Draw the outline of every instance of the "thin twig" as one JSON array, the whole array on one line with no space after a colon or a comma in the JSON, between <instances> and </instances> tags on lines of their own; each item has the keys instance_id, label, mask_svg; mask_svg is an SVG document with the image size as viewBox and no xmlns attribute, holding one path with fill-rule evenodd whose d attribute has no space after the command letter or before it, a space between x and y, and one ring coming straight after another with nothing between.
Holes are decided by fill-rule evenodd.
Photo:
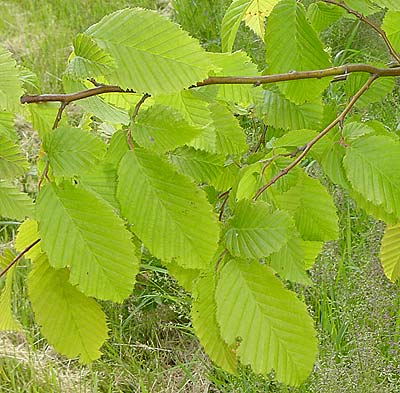
<instances>
[{"instance_id":1,"label":"thin twig","mask_svg":"<svg viewBox=\"0 0 400 393\"><path fill-rule=\"evenodd\" d=\"M359 12L353 9L348 6L343 2L332 0L321 0L324 2L330 4L335 5L342 8L348 12L348 13L353 15L363 22L368 25L381 36L393 58L396 59L397 63L400 63L400 57L392 45L387 36L385 31L382 29Z\"/></svg>"},{"instance_id":2,"label":"thin twig","mask_svg":"<svg viewBox=\"0 0 400 393\"><path fill-rule=\"evenodd\" d=\"M62 115L64 110L68 104L68 102L61 102L60 106L58 110L56 118L52 127L53 131L54 130L58 127L60 120L61 122Z\"/></svg>"},{"instance_id":3,"label":"thin twig","mask_svg":"<svg viewBox=\"0 0 400 393\"><path fill-rule=\"evenodd\" d=\"M258 151L261 147L261 146L265 144L265 140L266 134L268 128L269 127L265 125L262 132L261 136L257 144L253 150L254 153L258 152Z\"/></svg>"},{"instance_id":4,"label":"thin twig","mask_svg":"<svg viewBox=\"0 0 400 393\"><path fill-rule=\"evenodd\" d=\"M225 193L223 194L226 194L219 210L219 222L223 221L222 220L223 215L226 204L229 198L229 194L231 189Z\"/></svg>"},{"instance_id":5,"label":"thin twig","mask_svg":"<svg viewBox=\"0 0 400 393\"><path fill-rule=\"evenodd\" d=\"M372 75L368 80L359 90L352 98L344 110L340 113L338 117L332 121L329 125L310 141L305 145L300 155L286 167L283 169L276 175L266 184L259 189L254 196L253 199L255 201L260 197L262 193L275 183L279 179L284 176L292 169L301 162L301 161L307 154L316 143L323 137L332 129L343 120L353 107L358 100L368 89L371 85L378 77L377 75Z\"/></svg>"},{"instance_id":6,"label":"thin twig","mask_svg":"<svg viewBox=\"0 0 400 393\"><path fill-rule=\"evenodd\" d=\"M45 177L50 183L50 179L48 178L49 162L48 160L45 165L45 167L41 176L40 177L38 184L38 189L40 192L40 190Z\"/></svg>"},{"instance_id":7,"label":"thin twig","mask_svg":"<svg viewBox=\"0 0 400 393\"><path fill-rule=\"evenodd\" d=\"M214 269L215 273L217 273L218 269L219 266L223 258L228 252L228 250L226 249L224 249L221 254L220 254L218 258Z\"/></svg>"},{"instance_id":8,"label":"thin twig","mask_svg":"<svg viewBox=\"0 0 400 393\"><path fill-rule=\"evenodd\" d=\"M131 120L130 126L129 128L128 126L126 138L127 136L127 143L130 149L133 151L134 147L132 139L132 129L141 106L142 106L146 99L147 99L152 96L151 95L147 93L145 93L138 102L135 107L132 115Z\"/></svg>"},{"instance_id":9,"label":"thin twig","mask_svg":"<svg viewBox=\"0 0 400 393\"><path fill-rule=\"evenodd\" d=\"M40 242L40 239L37 239L28 246L17 255L7 266L4 270L0 272L0 278L2 278L18 261L28 252L37 244Z\"/></svg>"}]
</instances>

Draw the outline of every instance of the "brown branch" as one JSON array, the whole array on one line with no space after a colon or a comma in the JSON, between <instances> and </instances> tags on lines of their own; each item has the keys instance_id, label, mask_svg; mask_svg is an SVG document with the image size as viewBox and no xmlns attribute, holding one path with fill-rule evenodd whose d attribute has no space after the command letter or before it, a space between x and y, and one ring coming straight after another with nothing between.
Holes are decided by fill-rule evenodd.
<instances>
[{"instance_id":1,"label":"brown branch","mask_svg":"<svg viewBox=\"0 0 400 393\"><path fill-rule=\"evenodd\" d=\"M257 191L253 198L255 202L261 195L266 190L282 177L286 175L289 171L299 164L302 160L316 143L338 124L343 121L346 116L350 111L358 100L368 89L371 85L378 77L377 75L371 75L367 82L366 82L352 98L344 110L340 113L338 117L332 121L329 125L310 141L303 147L300 155L286 167L282 170Z\"/></svg>"},{"instance_id":2,"label":"brown branch","mask_svg":"<svg viewBox=\"0 0 400 393\"><path fill-rule=\"evenodd\" d=\"M216 262L215 269L214 267L214 272L217 273L219 266L221 262L224 257L228 252L227 248L226 250L225 248L219 256Z\"/></svg>"},{"instance_id":3,"label":"brown branch","mask_svg":"<svg viewBox=\"0 0 400 393\"><path fill-rule=\"evenodd\" d=\"M132 128L135 122L137 116L139 112L141 106L142 106L146 99L147 99L152 96L151 95L147 93L145 93L138 102L135 107L131 118L131 123L129 128L128 126L127 135L127 143L130 149L133 150L134 146L132 141L132 137L131 132L132 134Z\"/></svg>"},{"instance_id":4,"label":"brown branch","mask_svg":"<svg viewBox=\"0 0 400 393\"><path fill-rule=\"evenodd\" d=\"M389 51L393 57L400 64L400 57L390 42L384 30L364 16L364 15L348 6L343 2L332 0L322 0L323 2L341 7L349 13L355 16L360 20L371 27L383 40Z\"/></svg>"},{"instance_id":5,"label":"brown branch","mask_svg":"<svg viewBox=\"0 0 400 393\"><path fill-rule=\"evenodd\" d=\"M19 253L7 266L4 270L0 272L0 278L2 278L21 258L37 244L40 242L40 239L37 239Z\"/></svg>"},{"instance_id":6,"label":"brown branch","mask_svg":"<svg viewBox=\"0 0 400 393\"><path fill-rule=\"evenodd\" d=\"M62 115L64 110L68 104L67 102L61 102L60 106L57 113L56 118L52 127L53 131L54 130L58 127L60 120L61 122Z\"/></svg>"}]
</instances>

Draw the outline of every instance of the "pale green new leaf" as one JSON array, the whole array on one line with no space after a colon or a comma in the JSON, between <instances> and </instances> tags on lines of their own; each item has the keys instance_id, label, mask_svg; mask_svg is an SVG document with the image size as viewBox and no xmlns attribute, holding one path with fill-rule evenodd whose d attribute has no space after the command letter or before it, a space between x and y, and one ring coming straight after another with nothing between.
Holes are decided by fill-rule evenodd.
<instances>
[{"instance_id":1,"label":"pale green new leaf","mask_svg":"<svg viewBox=\"0 0 400 393\"><path fill-rule=\"evenodd\" d=\"M175 260L171 260L167 264L168 273L177 280L178 284L184 288L188 292L192 292L195 284L202 270L194 269L190 269L184 268L178 264Z\"/></svg>"},{"instance_id":2,"label":"pale green new leaf","mask_svg":"<svg viewBox=\"0 0 400 393\"><path fill-rule=\"evenodd\" d=\"M191 316L194 331L205 351L214 363L225 370L233 374L237 374L237 361L234 349L234 346L229 346L224 340L222 336L217 322L216 315L215 286L215 274L209 273L200 277L197 281L194 290L194 299L192 303Z\"/></svg>"},{"instance_id":3,"label":"pale green new leaf","mask_svg":"<svg viewBox=\"0 0 400 393\"><path fill-rule=\"evenodd\" d=\"M346 11L336 5L328 4L319 1L312 4L308 7L307 16L316 32L320 32L324 30L330 26L344 15L346 14Z\"/></svg>"},{"instance_id":4,"label":"pale green new leaf","mask_svg":"<svg viewBox=\"0 0 400 393\"><path fill-rule=\"evenodd\" d=\"M18 135L14 127L14 116L12 113L0 111L0 139L4 136L9 139L13 141L17 141L18 139Z\"/></svg>"},{"instance_id":5,"label":"pale green new leaf","mask_svg":"<svg viewBox=\"0 0 400 393\"><path fill-rule=\"evenodd\" d=\"M263 96L262 102L260 104L260 110L263 116L264 123L277 128L290 129L294 130L299 129L316 129L320 128L323 115L323 107L320 100L315 101L298 105L285 98L282 94L274 91L265 90Z\"/></svg>"},{"instance_id":6,"label":"pale green new leaf","mask_svg":"<svg viewBox=\"0 0 400 393\"><path fill-rule=\"evenodd\" d=\"M217 66L220 70L214 74L216 76L255 76L259 75L257 67L245 53L241 51L233 53L208 53L213 64ZM244 106L247 106L254 102L255 87L252 85L244 85L224 84L218 86L217 98L225 101L230 102ZM208 86L214 88L217 86ZM260 87L259 89L256 91L260 91Z\"/></svg>"},{"instance_id":7,"label":"pale green new leaf","mask_svg":"<svg viewBox=\"0 0 400 393\"><path fill-rule=\"evenodd\" d=\"M138 271L138 262L132 242L130 233L125 229L123 221L116 215L110 207L102 202L90 192L78 186L72 186L65 182L59 186L47 185L41 189L37 202L37 216L42 249L47 253L51 266L58 268L70 266L71 272L69 279L72 285L78 285L78 289L88 296L92 296L102 299L120 302L128 296L133 288L135 277Z\"/></svg>"},{"instance_id":8,"label":"pale green new leaf","mask_svg":"<svg viewBox=\"0 0 400 393\"><path fill-rule=\"evenodd\" d=\"M381 205L387 213L394 214L400 218L400 143L393 140L392 138L380 135L374 136L367 135L352 142L348 148L344 160L344 165L347 176L354 189L359 193L368 201L375 205Z\"/></svg>"},{"instance_id":9,"label":"pale green new leaf","mask_svg":"<svg viewBox=\"0 0 400 393\"><path fill-rule=\"evenodd\" d=\"M206 78L212 67L207 55L198 42L165 17L153 11L135 8L117 11L105 17L99 22L88 29L85 33L92 37L98 44L115 59L117 69L108 76L109 83L114 83L124 88L130 88L140 93L158 94L176 92Z\"/></svg>"},{"instance_id":10,"label":"pale green new leaf","mask_svg":"<svg viewBox=\"0 0 400 393\"><path fill-rule=\"evenodd\" d=\"M22 220L26 217L32 216L33 212L33 202L31 198L26 194L22 192L15 186L3 180L0 180L0 217L4 217Z\"/></svg>"},{"instance_id":11,"label":"pale green new leaf","mask_svg":"<svg viewBox=\"0 0 400 393\"><path fill-rule=\"evenodd\" d=\"M375 13L380 11L379 7L378 7L373 3L377 3L377 1L373 0L344 0L345 4L349 6L350 8L359 12L365 16L367 16Z\"/></svg>"},{"instance_id":12,"label":"pale green new leaf","mask_svg":"<svg viewBox=\"0 0 400 393\"><path fill-rule=\"evenodd\" d=\"M321 252L324 242L316 241L306 241L302 240L302 246L304 251L305 263L305 267L307 270L312 268L319 253Z\"/></svg>"},{"instance_id":13,"label":"pale green new leaf","mask_svg":"<svg viewBox=\"0 0 400 393\"><path fill-rule=\"evenodd\" d=\"M23 155L17 142L5 135L0 135L0 179L10 179L22 175L26 171L28 167L28 163Z\"/></svg>"},{"instance_id":14,"label":"pale green new leaf","mask_svg":"<svg viewBox=\"0 0 400 393\"><path fill-rule=\"evenodd\" d=\"M33 269L29 275L27 284L29 298L35 315L35 319L39 326L42 334L57 351L70 358L79 356L80 363L88 363L101 357L100 348L108 336L108 331L105 314L97 303L80 292L68 280L69 273L67 269L54 269L49 265L46 255L42 254L33 265Z\"/></svg>"},{"instance_id":15,"label":"pale green new leaf","mask_svg":"<svg viewBox=\"0 0 400 393\"><path fill-rule=\"evenodd\" d=\"M283 211L275 211L271 213L270 207L262 201L254 202L247 200L242 200L237 203L233 218L230 220L228 228L225 234L225 243L228 250L235 256L245 258L259 258L266 257L275 252L279 251L289 240L294 229L293 221L287 212Z\"/></svg>"},{"instance_id":16,"label":"pale green new leaf","mask_svg":"<svg viewBox=\"0 0 400 393\"><path fill-rule=\"evenodd\" d=\"M19 74L17 69L15 60L12 58L11 53L7 50L0 46L0 111L5 110L11 112L17 112L21 101L19 100L23 93L19 79Z\"/></svg>"},{"instance_id":17,"label":"pale green new leaf","mask_svg":"<svg viewBox=\"0 0 400 393\"><path fill-rule=\"evenodd\" d=\"M279 208L288 210L293 216L295 220L297 228L303 240L318 241L324 241L333 240L338 237L338 219L335 206L331 197L325 187L323 187L317 179L313 179L302 173L296 186L291 187L287 192L274 195L275 200Z\"/></svg>"},{"instance_id":18,"label":"pale green new leaf","mask_svg":"<svg viewBox=\"0 0 400 393\"><path fill-rule=\"evenodd\" d=\"M279 275L283 279L307 285L311 285L313 283L306 273L305 260L305 255L302 241L296 234L277 252L272 254L269 259L270 265Z\"/></svg>"},{"instance_id":19,"label":"pale green new leaf","mask_svg":"<svg viewBox=\"0 0 400 393\"><path fill-rule=\"evenodd\" d=\"M396 223L395 225L391 225L386 228L382 241L380 253L380 257L383 269L386 275L391 281L395 282L400 276L400 223Z\"/></svg>"},{"instance_id":20,"label":"pale green new leaf","mask_svg":"<svg viewBox=\"0 0 400 393\"><path fill-rule=\"evenodd\" d=\"M8 271L6 276L4 285L2 289L0 289L0 331L13 331L17 332L22 330L22 326L15 318L13 314L12 307L12 288L14 272L15 266ZM0 271L7 267L11 263L15 256L9 249L6 249L3 255L0 255ZM0 279L0 284L4 280Z\"/></svg>"},{"instance_id":21,"label":"pale green new leaf","mask_svg":"<svg viewBox=\"0 0 400 393\"><path fill-rule=\"evenodd\" d=\"M46 134L43 140L43 148L47 155L51 167L55 176L64 177L78 175L89 171L105 154L106 146L100 139L89 133L77 128L67 127L60 127L50 133Z\"/></svg>"},{"instance_id":22,"label":"pale green new leaf","mask_svg":"<svg viewBox=\"0 0 400 393\"><path fill-rule=\"evenodd\" d=\"M14 246L17 251L21 252L30 245L37 240L41 238L38 231L38 222L32 219L26 219L19 227ZM38 243L23 255L25 256L23 257L33 260L40 256L43 252L41 249L41 242Z\"/></svg>"},{"instance_id":23,"label":"pale green new leaf","mask_svg":"<svg viewBox=\"0 0 400 393\"><path fill-rule=\"evenodd\" d=\"M241 154L248 149L244 132L235 116L223 105L216 103L214 103L209 106L211 112L211 116L213 120L213 126L215 127L216 137L216 151L218 154L229 155Z\"/></svg>"},{"instance_id":24,"label":"pale green new leaf","mask_svg":"<svg viewBox=\"0 0 400 393\"><path fill-rule=\"evenodd\" d=\"M276 278L268 268L255 261L248 263L234 258L226 264L221 270L216 289L217 320L221 330L221 334L228 345L237 345L237 355L243 364L250 365L256 373L266 374L274 370L278 381L291 385L299 385L305 380L312 370L317 352L317 342L312 320L307 312L306 305L299 301L295 293L291 292L284 287L281 281Z\"/></svg>"},{"instance_id":25,"label":"pale green new leaf","mask_svg":"<svg viewBox=\"0 0 400 393\"><path fill-rule=\"evenodd\" d=\"M115 66L115 62L111 56L97 45L97 43L90 37L84 34L78 34L73 41L74 49L73 57L66 69L66 74L70 77L77 79L95 78L95 77L107 75L112 71Z\"/></svg>"},{"instance_id":26,"label":"pale green new leaf","mask_svg":"<svg viewBox=\"0 0 400 393\"><path fill-rule=\"evenodd\" d=\"M176 150L169 155L169 160L177 169L181 173L191 177L194 180L199 183L205 182L210 184L214 184L216 180L223 172L224 158L222 155L213 154L202 150L198 150L191 147L184 147Z\"/></svg>"},{"instance_id":27,"label":"pale green new leaf","mask_svg":"<svg viewBox=\"0 0 400 393\"><path fill-rule=\"evenodd\" d=\"M389 40L397 52L400 52L400 5L396 11L388 11L385 16L382 24L382 28L386 33Z\"/></svg>"},{"instance_id":28,"label":"pale green new leaf","mask_svg":"<svg viewBox=\"0 0 400 393\"><path fill-rule=\"evenodd\" d=\"M31 116L31 122L33 127L38 133L41 138L51 131L56 118L59 107L59 103L49 102L37 104L29 104L29 108ZM58 127L66 126L68 124L65 116L63 116L60 121Z\"/></svg>"},{"instance_id":29,"label":"pale green new leaf","mask_svg":"<svg viewBox=\"0 0 400 393\"><path fill-rule=\"evenodd\" d=\"M142 146L151 150L161 153L172 150L178 147L189 143L201 133L201 129L189 124L182 114L170 107L158 104L156 104L145 111L139 112L132 130L132 138Z\"/></svg>"},{"instance_id":30,"label":"pale green new leaf","mask_svg":"<svg viewBox=\"0 0 400 393\"><path fill-rule=\"evenodd\" d=\"M266 57L268 65L268 74L282 73L286 73L293 70L298 71L304 71L328 68L331 64L328 55L324 50L323 46L312 26L308 22L305 10L303 5L295 0L282 0L278 4L272 11L268 21L266 32ZM323 91L327 88L330 82L331 78L323 78L318 80L299 80L280 83L278 86L281 92L290 100L298 104L314 100L321 95Z\"/></svg>"},{"instance_id":31,"label":"pale green new leaf","mask_svg":"<svg viewBox=\"0 0 400 393\"><path fill-rule=\"evenodd\" d=\"M253 30L255 34L263 40L264 40L265 30L265 20L271 12L274 7L280 0L252 0L246 10L244 15L243 20L248 27Z\"/></svg>"},{"instance_id":32,"label":"pale green new leaf","mask_svg":"<svg viewBox=\"0 0 400 393\"><path fill-rule=\"evenodd\" d=\"M396 11L400 11L400 2L397 0L375 0L375 3L380 6L388 8L389 10Z\"/></svg>"},{"instance_id":33,"label":"pale green new leaf","mask_svg":"<svg viewBox=\"0 0 400 393\"><path fill-rule=\"evenodd\" d=\"M204 192L196 187L187 177L176 172L170 164L157 155L144 149L137 148L126 153L119 166L119 181L117 189L117 197L120 204L122 213L132 225L132 230L143 242L153 255L167 262L172 259L176 259L177 263L183 267L197 269L206 269L210 264L216 250L219 236L219 230L216 217L206 199Z\"/></svg>"}]
</instances>

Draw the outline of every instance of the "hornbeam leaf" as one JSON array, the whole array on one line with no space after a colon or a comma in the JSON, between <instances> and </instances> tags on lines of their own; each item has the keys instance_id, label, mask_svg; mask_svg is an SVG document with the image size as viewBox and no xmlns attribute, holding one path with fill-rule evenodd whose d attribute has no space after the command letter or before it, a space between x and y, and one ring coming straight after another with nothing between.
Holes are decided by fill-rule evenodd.
<instances>
[{"instance_id":1,"label":"hornbeam leaf","mask_svg":"<svg viewBox=\"0 0 400 393\"><path fill-rule=\"evenodd\" d=\"M400 6L398 6L398 10L394 11L388 11L385 15L382 25L382 29L384 30L387 35L389 40L397 52L400 52Z\"/></svg>"},{"instance_id":2,"label":"hornbeam leaf","mask_svg":"<svg viewBox=\"0 0 400 393\"><path fill-rule=\"evenodd\" d=\"M43 140L43 149L47 154L49 162L55 176L66 177L81 174L89 171L105 154L106 146L100 139L89 133L76 128L68 127L60 127L50 133L46 134Z\"/></svg>"},{"instance_id":3,"label":"hornbeam leaf","mask_svg":"<svg viewBox=\"0 0 400 393\"><path fill-rule=\"evenodd\" d=\"M374 3L377 3L377 1L367 0L345 0L344 3L354 10L355 10L366 16L373 14L381 10L377 7Z\"/></svg>"},{"instance_id":4,"label":"hornbeam leaf","mask_svg":"<svg viewBox=\"0 0 400 393\"><path fill-rule=\"evenodd\" d=\"M33 215L33 202L30 197L26 194L19 191L17 187L3 180L0 180L0 217L5 217L22 220L26 217L29 217Z\"/></svg>"},{"instance_id":5,"label":"hornbeam leaf","mask_svg":"<svg viewBox=\"0 0 400 393\"><path fill-rule=\"evenodd\" d=\"M194 290L194 299L192 304L191 315L194 331L205 351L213 362L225 370L233 374L237 374L237 360L233 346L229 346L224 340L222 336L217 322L216 315L215 286L215 274L205 274L197 280Z\"/></svg>"},{"instance_id":6,"label":"hornbeam leaf","mask_svg":"<svg viewBox=\"0 0 400 393\"><path fill-rule=\"evenodd\" d=\"M160 153L172 150L180 146L187 144L200 134L201 130L189 124L179 112L167 106L157 104L144 111L139 113L132 130L133 139L137 141L140 145L149 149Z\"/></svg>"},{"instance_id":7,"label":"hornbeam leaf","mask_svg":"<svg viewBox=\"0 0 400 393\"><path fill-rule=\"evenodd\" d=\"M188 292L192 292L195 284L202 270L184 268L177 263L174 260L167 263L168 272L171 276L177 280L178 284L184 288Z\"/></svg>"},{"instance_id":8,"label":"hornbeam leaf","mask_svg":"<svg viewBox=\"0 0 400 393\"><path fill-rule=\"evenodd\" d=\"M305 103L301 105L296 105L278 92L266 90L263 93L263 98L260 104L260 108L265 124L270 125L276 128L290 129L294 130L301 129L317 129L320 127L323 115L323 107L320 100L312 102Z\"/></svg>"},{"instance_id":9,"label":"hornbeam leaf","mask_svg":"<svg viewBox=\"0 0 400 393\"><path fill-rule=\"evenodd\" d=\"M18 140L18 136L16 131L14 127L14 116L12 113L0 111L0 139L3 135L14 142Z\"/></svg>"},{"instance_id":10,"label":"hornbeam leaf","mask_svg":"<svg viewBox=\"0 0 400 393\"><path fill-rule=\"evenodd\" d=\"M303 241L302 239L302 246L304 251L305 259L305 267L307 270L312 268L319 253L320 253L323 246L324 242L316 241Z\"/></svg>"},{"instance_id":11,"label":"hornbeam leaf","mask_svg":"<svg viewBox=\"0 0 400 393\"><path fill-rule=\"evenodd\" d=\"M22 330L22 326L15 318L12 311L12 287L15 265L7 273L5 279L5 283L3 287L0 291L0 331L15 331L17 332ZM10 250L6 249L3 254L0 258L0 270L4 269L8 265L9 265L15 256Z\"/></svg>"},{"instance_id":12,"label":"hornbeam leaf","mask_svg":"<svg viewBox=\"0 0 400 393\"><path fill-rule=\"evenodd\" d=\"M328 4L319 1L312 4L308 7L307 16L316 32L320 32L324 30L330 26L336 21L346 14L346 11L336 5Z\"/></svg>"},{"instance_id":13,"label":"hornbeam leaf","mask_svg":"<svg viewBox=\"0 0 400 393\"><path fill-rule=\"evenodd\" d=\"M249 5L244 15L243 20L248 27L253 30L255 34L259 36L264 41L265 29L265 19L271 12L273 8L280 0L252 0Z\"/></svg>"},{"instance_id":14,"label":"hornbeam leaf","mask_svg":"<svg viewBox=\"0 0 400 393\"><path fill-rule=\"evenodd\" d=\"M374 2L376 3L380 6L385 7L392 11L400 11L400 2L399 4L398 0L378 0Z\"/></svg>"},{"instance_id":15,"label":"hornbeam leaf","mask_svg":"<svg viewBox=\"0 0 400 393\"><path fill-rule=\"evenodd\" d=\"M0 46L0 111L5 110L11 112L15 112L19 109L20 102L19 100L23 93L19 79L19 76L15 60L11 57L11 53L7 50Z\"/></svg>"},{"instance_id":16,"label":"hornbeam leaf","mask_svg":"<svg viewBox=\"0 0 400 393\"><path fill-rule=\"evenodd\" d=\"M287 192L274 195L275 201L280 209L287 209L293 216L298 230L302 239L312 241L326 241L338 238L338 219L333 201L327 190L320 183L317 179L313 179L302 173L296 186L291 187Z\"/></svg>"},{"instance_id":17,"label":"hornbeam leaf","mask_svg":"<svg viewBox=\"0 0 400 393\"><path fill-rule=\"evenodd\" d=\"M244 258L259 258L266 257L275 252L279 251L288 241L294 228L293 222L288 213L283 211L275 211L271 214L270 207L265 203L260 201L256 202L252 202L248 200L241 200L237 203L234 215L230 222L225 237L226 246L232 255Z\"/></svg>"},{"instance_id":18,"label":"hornbeam leaf","mask_svg":"<svg viewBox=\"0 0 400 393\"><path fill-rule=\"evenodd\" d=\"M218 154L231 155L242 153L248 149L248 147L246 143L245 134L238 121L230 111L223 105L216 103L214 103L209 106L216 134L216 150Z\"/></svg>"},{"instance_id":19,"label":"hornbeam leaf","mask_svg":"<svg viewBox=\"0 0 400 393\"><path fill-rule=\"evenodd\" d=\"M204 182L208 183L212 185L223 172L224 158L222 155L213 154L202 150L198 150L191 147L184 147L176 150L169 155L169 159L179 172L189 176L199 183Z\"/></svg>"},{"instance_id":20,"label":"hornbeam leaf","mask_svg":"<svg viewBox=\"0 0 400 393\"><path fill-rule=\"evenodd\" d=\"M68 282L68 269L54 269L49 265L46 255L42 254L35 262L28 278L28 293L35 316L35 320L39 325L43 335L52 346L59 352L70 358L78 356L81 363L88 363L101 357L100 347L108 337L106 319L105 314L97 303L84 295Z\"/></svg>"},{"instance_id":21,"label":"hornbeam leaf","mask_svg":"<svg viewBox=\"0 0 400 393\"><path fill-rule=\"evenodd\" d=\"M88 296L93 296L103 300L121 301L127 297L132 290L138 266L134 248L130 238L130 233L125 229L123 221L114 213L110 207L102 202L90 192L78 186L72 186L65 182L59 186L47 185L41 189L37 202L37 215L42 248L48 254L50 265L56 268L70 266L71 272L69 279L72 285L77 285L79 290Z\"/></svg>"},{"instance_id":22,"label":"hornbeam leaf","mask_svg":"<svg viewBox=\"0 0 400 393\"><path fill-rule=\"evenodd\" d=\"M45 103L35 104L33 103L29 105L29 110L30 110L32 126L38 133L41 138L51 131L59 108L59 104L54 102L43 102ZM67 122L64 115L59 123L59 127L67 125Z\"/></svg>"},{"instance_id":23,"label":"hornbeam leaf","mask_svg":"<svg viewBox=\"0 0 400 393\"><path fill-rule=\"evenodd\" d=\"M278 380L289 385L300 385L311 372L317 354L317 342L312 320L308 314L305 304L299 301L295 294L284 288L283 283L273 275L270 269L255 261L249 263L236 259L232 259L221 270L216 288L217 320L221 330L221 335L228 345L238 345L236 353L242 363L251 365L252 369L258 373L266 374L274 370Z\"/></svg>"},{"instance_id":24,"label":"hornbeam leaf","mask_svg":"<svg viewBox=\"0 0 400 393\"><path fill-rule=\"evenodd\" d=\"M129 88L141 93L155 94L176 92L206 78L212 66L206 54L197 41L169 20L153 11L136 8L117 11L105 17L98 23L90 27L85 33L93 38L102 49L111 54L116 63L116 69L108 77L109 83L115 83L124 88Z\"/></svg>"},{"instance_id":25,"label":"hornbeam leaf","mask_svg":"<svg viewBox=\"0 0 400 393\"><path fill-rule=\"evenodd\" d=\"M27 247L40 238L37 221L30 219L26 219L20 226L16 237L14 246L17 251L21 252ZM37 244L27 252L24 255L24 257L33 260L40 256L43 252L41 249L41 244L40 242Z\"/></svg>"},{"instance_id":26,"label":"hornbeam leaf","mask_svg":"<svg viewBox=\"0 0 400 393\"><path fill-rule=\"evenodd\" d=\"M400 223L396 223L395 225L391 225L386 228L384 236L383 236L380 254L380 257L383 269L387 277L394 283L400 276Z\"/></svg>"},{"instance_id":27,"label":"hornbeam leaf","mask_svg":"<svg viewBox=\"0 0 400 393\"><path fill-rule=\"evenodd\" d=\"M0 134L0 178L7 179L13 178L21 175L27 170L28 164L19 147L16 141L12 140L8 136Z\"/></svg>"},{"instance_id":28,"label":"hornbeam leaf","mask_svg":"<svg viewBox=\"0 0 400 393\"><path fill-rule=\"evenodd\" d=\"M344 165L346 172L348 178L355 191L362 195L365 199L375 205L381 205L387 213L400 217L400 143L393 140L392 138L380 135L374 136L367 135L351 142L344 158Z\"/></svg>"},{"instance_id":29,"label":"hornbeam leaf","mask_svg":"<svg viewBox=\"0 0 400 393\"><path fill-rule=\"evenodd\" d=\"M207 201L204 192L196 187L187 177L177 173L170 164L157 155L143 149L137 148L126 153L119 166L119 181L117 189L117 197L120 203L122 213L132 225L132 230L141 239L152 254L166 262L174 258L181 267L196 269L206 269L210 264L216 250L219 236L219 230L216 217Z\"/></svg>"},{"instance_id":30,"label":"hornbeam leaf","mask_svg":"<svg viewBox=\"0 0 400 393\"><path fill-rule=\"evenodd\" d=\"M328 68L330 65L328 54L324 51L323 46L313 28L309 23L306 16L305 10L303 5L295 0L281 0L272 11L267 25L266 34L266 52L268 67L268 73L272 74L279 73L286 73L294 70L299 71L303 71ZM316 99L328 86L330 82L330 78L324 78L317 80L303 80L284 82L279 84L280 91L289 99L295 103L299 104Z\"/></svg>"},{"instance_id":31,"label":"hornbeam leaf","mask_svg":"<svg viewBox=\"0 0 400 393\"><path fill-rule=\"evenodd\" d=\"M93 77L104 76L111 72L115 66L115 62L111 56L97 45L97 43L90 37L84 34L78 34L73 41L74 49L73 57L67 67L66 74L70 77L78 79L84 79Z\"/></svg>"}]
</instances>

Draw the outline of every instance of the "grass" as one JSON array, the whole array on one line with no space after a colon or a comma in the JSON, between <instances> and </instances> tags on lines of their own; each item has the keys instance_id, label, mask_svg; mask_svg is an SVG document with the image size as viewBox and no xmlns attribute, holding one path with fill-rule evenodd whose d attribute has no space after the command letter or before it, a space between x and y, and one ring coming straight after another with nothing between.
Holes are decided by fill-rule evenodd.
<instances>
[{"instance_id":1,"label":"grass","mask_svg":"<svg viewBox=\"0 0 400 393\"><path fill-rule=\"evenodd\" d=\"M104 357L88 367L60 357L46 345L33 323L30 305L26 300L24 282L26 267L22 263L17 270L16 290L19 295L14 307L22 323L29 327L24 335L0 335L0 392L174 392L364 392L397 392L400 384L400 287L387 282L379 263L378 252L384 226L360 211L342 190L327 184L334 195L339 214L341 236L338 241L326 244L310 274L315 286L308 289L298 288L299 295L305 299L316 323L320 340L320 353L313 373L300 388L291 389L254 374L245 367L234 377L211 365L193 335L189 321L188 296L166 273L155 259L146 258L133 295L120 306L104 302L103 306L109 318L110 339L103 348ZM41 1L37 0L1 1L0 40L10 49L21 64L33 70L41 82L40 90L44 92L61 91L60 77L71 49L71 41L76 33L83 30L109 12L133 4L170 12L174 18L209 50L220 51L219 28L228 0L174 0L171 5L153 0L134 1L66 0ZM376 37L356 22L344 24L340 22L325 37L338 62L384 60L384 52L379 44L373 46L372 57L365 58L361 49L376 41ZM398 91L383 102L370 106L368 116L380 118L393 130L399 129ZM261 44L248 29L241 27L235 47L243 47L262 68L264 61L260 50ZM0 222L0 243L5 244L13 240L17 223ZM18 127L31 156L37 156L37 146L29 130L21 123ZM352 37L354 50L340 53L348 35Z\"/></svg>"}]
</instances>

